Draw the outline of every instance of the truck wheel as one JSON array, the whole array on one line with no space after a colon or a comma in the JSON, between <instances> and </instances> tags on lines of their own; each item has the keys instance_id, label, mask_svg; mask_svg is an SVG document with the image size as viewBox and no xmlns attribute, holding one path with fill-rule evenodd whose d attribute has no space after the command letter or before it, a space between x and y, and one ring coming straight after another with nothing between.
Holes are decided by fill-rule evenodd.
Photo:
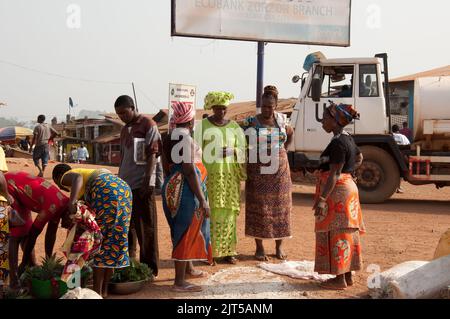
<instances>
[{"instance_id":1,"label":"truck wheel","mask_svg":"<svg viewBox=\"0 0 450 319\"><path fill-rule=\"evenodd\" d=\"M364 146L360 148L364 158L362 165L357 171L359 193L361 203L381 203L391 197L400 185L400 173L397 164L389 153L382 149L374 146Z\"/></svg>"}]
</instances>

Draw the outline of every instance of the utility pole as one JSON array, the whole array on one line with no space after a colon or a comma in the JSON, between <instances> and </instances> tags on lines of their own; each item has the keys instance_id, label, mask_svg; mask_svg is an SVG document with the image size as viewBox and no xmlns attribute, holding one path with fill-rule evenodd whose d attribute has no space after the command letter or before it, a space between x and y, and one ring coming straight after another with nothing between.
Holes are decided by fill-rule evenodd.
<instances>
[{"instance_id":1,"label":"utility pole","mask_svg":"<svg viewBox=\"0 0 450 319\"><path fill-rule=\"evenodd\" d=\"M257 57L257 79L256 100L256 114L259 114L261 110L261 100L263 92L264 80L264 64L265 44L267 43L259 41L261 42L258 42Z\"/></svg>"}]
</instances>

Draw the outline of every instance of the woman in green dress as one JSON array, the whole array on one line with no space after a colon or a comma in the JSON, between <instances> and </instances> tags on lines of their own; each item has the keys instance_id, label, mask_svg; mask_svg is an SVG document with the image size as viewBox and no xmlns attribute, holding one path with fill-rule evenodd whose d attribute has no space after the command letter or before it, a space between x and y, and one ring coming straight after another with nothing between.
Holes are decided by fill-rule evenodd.
<instances>
[{"instance_id":1,"label":"woman in green dress","mask_svg":"<svg viewBox=\"0 0 450 319\"><path fill-rule=\"evenodd\" d=\"M208 173L207 189L210 202L211 214L211 240L214 260L223 259L227 262L233 264L237 263L236 254L237 236L236 229L237 217L240 212L240 182L246 179L245 166L245 146L246 142L244 132L236 122L225 118L230 101L235 97L231 94L224 92L210 92L205 98L205 110L212 110L213 114L202 120L200 129L195 132L203 151L203 161ZM197 135L201 131L201 136Z\"/></svg>"}]
</instances>

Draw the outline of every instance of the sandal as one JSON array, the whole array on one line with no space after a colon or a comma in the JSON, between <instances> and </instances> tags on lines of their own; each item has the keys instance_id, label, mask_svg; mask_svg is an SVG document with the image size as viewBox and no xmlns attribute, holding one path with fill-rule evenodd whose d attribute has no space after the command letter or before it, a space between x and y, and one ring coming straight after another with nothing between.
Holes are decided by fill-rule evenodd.
<instances>
[{"instance_id":1,"label":"sandal","mask_svg":"<svg viewBox=\"0 0 450 319\"><path fill-rule=\"evenodd\" d=\"M194 292L200 292L204 289L200 286L194 285L192 284L190 284L186 286L172 286L172 291L177 292L183 293Z\"/></svg>"},{"instance_id":2,"label":"sandal","mask_svg":"<svg viewBox=\"0 0 450 319\"><path fill-rule=\"evenodd\" d=\"M230 264L235 265L236 265L238 261L237 258L236 258L233 256L229 256L225 258L225 261Z\"/></svg>"},{"instance_id":3,"label":"sandal","mask_svg":"<svg viewBox=\"0 0 450 319\"><path fill-rule=\"evenodd\" d=\"M202 278L207 277L208 273L200 270L195 270L192 272L186 272L185 277L189 279Z\"/></svg>"}]
</instances>

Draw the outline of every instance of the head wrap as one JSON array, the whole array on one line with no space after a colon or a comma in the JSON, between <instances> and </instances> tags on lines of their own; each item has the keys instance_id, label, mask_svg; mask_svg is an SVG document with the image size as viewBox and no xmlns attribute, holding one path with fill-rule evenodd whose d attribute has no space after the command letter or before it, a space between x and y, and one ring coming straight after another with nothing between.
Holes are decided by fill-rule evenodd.
<instances>
[{"instance_id":1,"label":"head wrap","mask_svg":"<svg viewBox=\"0 0 450 319\"><path fill-rule=\"evenodd\" d=\"M62 248L64 254L67 259L61 278L63 281L68 282L74 272L74 268L70 269L75 265L82 267L99 252L103 238L101 230L95 218L95 213L87 206L78 202L76 214L72 216L72 221L74 222Z\"/></svg>"},{"instance_id":2,"label":"head wrap","mask_svg":"<svg viewBox=\"0 0 450 319\"><path fill-rule=\"evenodd\" d=\"M359 119L360 116L358 112L354 109L352 105L342 104L337 105L335 104L331 104L327 109L332 117L333 117L340 126L344 127L351 123L354 119Z\"/></svg>"},{"instance_id":3,"label":"head wrap","mask_svg":"<svg viewBox=\"0 0 450 319\"><path fill-rule=\"evenodd\" d=\"M234 99L234 95L232 93L222 92L209 92L206 96L204 100L205 106L204 104L204 108L205 110L209 110L214 106L224 106L226 107L230 105L230 100Z\"/></svg>"},{"instance_id":4,"label":"head wrap","mask_svg":"<svg viewBox=\"0 0 450 319\"><path fill-rule=\"evenodd\" d=\"M178 124L186 123L192 120L195 116L195 110L194 103L188 102L174 102L176 103L172 104L172 108L173 112L170 121L170 128L173 129Z\"/></svg>"}]
</instances>

